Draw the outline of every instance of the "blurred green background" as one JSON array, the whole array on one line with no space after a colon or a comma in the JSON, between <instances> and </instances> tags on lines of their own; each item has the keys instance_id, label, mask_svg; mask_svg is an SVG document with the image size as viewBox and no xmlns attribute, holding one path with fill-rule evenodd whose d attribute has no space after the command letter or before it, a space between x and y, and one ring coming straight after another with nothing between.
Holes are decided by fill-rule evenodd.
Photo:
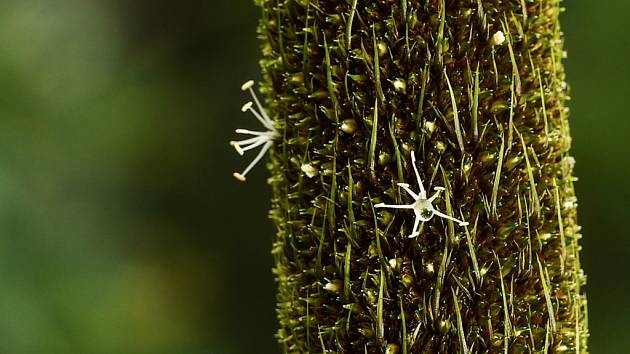
<instances>
[{"instance_id":1,"label":"blurred green background","mask_svg":"<svg viewBox=\"0 0 630 354\"><path fill-rule=\"evenodd\" d=\"M251 1L186 0L1 0L0 5L0 353L121 353L279 353L275 340L274 287L269 250L274 230L267 216L270 195L263 168L258 167L244 185L232 180L231 172L243 168L249 159L240 159L228 145L235 127L252 127L252 120L238 110L246 98L238 88L248 78L258 78L258 44L255 31L259 11ZM572 131L579 182L577 186L584 237L582 259L587 274L592 353L625 353L630 349L630 263L630 234L625 223L630 217L629 119L622 108L628 99L630 41L625 31L630 2L614 0L604 2L566 2L569 11L562 17L569 57L566 64L572 91Z\"/></svg>"}]
</instances>

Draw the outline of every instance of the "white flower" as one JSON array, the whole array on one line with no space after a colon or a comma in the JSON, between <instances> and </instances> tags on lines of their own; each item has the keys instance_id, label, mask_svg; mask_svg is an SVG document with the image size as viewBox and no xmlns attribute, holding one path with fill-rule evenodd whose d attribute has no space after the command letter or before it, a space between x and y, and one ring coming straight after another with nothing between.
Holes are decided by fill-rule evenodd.
<instances>
[{"instance_id":1,"label":"white flower","mask_svg":"<svg viewBox=\"0 0 630 354\"><path fill-rule=\"evenodd\" d=\"M273 140L277 139L280 135L275 128L272 120L266 113L253 89L254 81L251 80L242 85L241 89L244 91L249 91L259 111L253 109L254 103L250 101L241 107L241 112L251 112L267 130L265 131L254 131L243 129L237 129L235 133L249 135L254 137L238 141L230 141L230 145L234 147L237 152L242 155L247 151L262 145L261 150L251 163L247 166L243 172L239 173L235 172L232 176L241 181L245 181L247 173L258 163L273 144Z\"/></svg>"},{"instance_id":2,"label":"white flower","mask_svg":"<svg viewBox=\"0 0 630 354\"><path fill-rule=\"evenodd\" d=\"M431 220L434 215L457 222L461 226L465 226L469 223L457 219L441 212L437 210L433 207L432 203L444 189L443 187L435 187L436 192L432 197L428 198L416 166L415 152L411 152L412 163L420 191L418 195L410 189L408 184L404 183L397 183L415 200L413 204L401 205L388 205L381 202L373 207L380 208L407 209L412 209L415 214L415 219L413 229L410 238L417 237L419 234L418 230L420 221L425 222Z\"/></svg>"}]
</instances>

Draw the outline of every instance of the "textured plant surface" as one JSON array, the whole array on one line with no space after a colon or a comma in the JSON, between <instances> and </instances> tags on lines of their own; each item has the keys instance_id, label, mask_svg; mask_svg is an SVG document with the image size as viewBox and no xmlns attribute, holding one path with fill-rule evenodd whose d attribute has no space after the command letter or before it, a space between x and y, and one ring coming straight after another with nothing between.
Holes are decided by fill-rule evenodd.
<instances>
[{"instance_id":1,"label":"textured plant surface","mask_svg":"<svg viewBox=\"0 0 630 354\"><path fill-rule=\"evenodd\" d=\"M586 301L581 289L585 282L578 258L580 229L577 225L568 122L567 90L563 68L563 41L558 19L561 8L557 0L429 0L257 0L263 11L260 29L262 44L263 93L281 138L272 148L270 181L274 194L271 216L279 229L273 250L278 287L279 341L287 353L535 353L586 352L587 326ZM418 238L409 238L415 217L410 210L374 209L376 203L405 204L413 202L396 183L416 184L410 157L413 150L418 158L417 166L428 190L441 185L447 190L434 204L441 211L470 223L464 227L437 217L421 225Z\"/></svg>"}]
</instances>

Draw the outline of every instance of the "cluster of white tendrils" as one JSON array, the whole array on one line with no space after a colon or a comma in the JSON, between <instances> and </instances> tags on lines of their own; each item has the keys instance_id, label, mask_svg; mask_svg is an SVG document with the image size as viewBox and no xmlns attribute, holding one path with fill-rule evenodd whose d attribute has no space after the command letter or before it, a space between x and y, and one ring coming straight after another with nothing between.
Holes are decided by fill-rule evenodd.
<instances>
[{"instance_id":1,"label":"cluster of white tendrils","mask_svg":"<svg viewBox=\"0 0 630 354\"><path fill-rule=\"evenodd\" d=\"M419 236L419 225L420 221L425 222L431 220L435 214L436 215L442 218L457 222L461 226L465 226L469 223L440 212L433 207L432 203L445 188L441 187L435 187L436 192L432 197L428 198L416 165L415 153L412 151L411 155L412 163L420 191L418 195L410 189L408 184L404 183L398 183L398 186L402 187L415 201L411 204L403 205L389 205L382 203L377 204L373 207L380 208L407 209L413 209L415 215L415 219L412 232L409 238L413 238Z\"/></svg>"},{"instance_id":2,"label":"cluster of white tendrils","mask_svg":"<svg viewBox=\"0 0 630 354\"><path fill-rule=\"evenodd\" d=\"M242 156L247 151L253 149L262 145L261 150L251 163L247 166L243 172L239 173L235 172L233 176L240 181L245 181L247 173L258 163L273 144L273 141L280 136L274 126L272 119L267 114L261 104L253 88L255 82L251 80L242 85L241 90L250 92L254 102L249 102L242 106L241 111L244 112L250 111L260 122L267 130L265 131L254 131L243 129L236 129L236 133L241 134L249 135L254 137L238 141L230 141L230 145L234 147L237 152ZM259 111L253 109L254 103Z\"/></svg>"}]
</instances>

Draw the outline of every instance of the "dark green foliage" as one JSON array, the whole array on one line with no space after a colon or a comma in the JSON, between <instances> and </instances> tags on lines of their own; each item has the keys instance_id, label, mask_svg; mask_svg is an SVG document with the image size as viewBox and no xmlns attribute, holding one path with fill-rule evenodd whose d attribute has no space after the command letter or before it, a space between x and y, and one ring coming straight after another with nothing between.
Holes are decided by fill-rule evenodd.
<instances>
[{"instance_id":1,"label":"dark green foliage","mask_svg":"<svg viewBox=\"0 0 630 354\"><path fill-rule=\"evenodd\" d=\"M278 286L279 339L286 353L396 353L536 353L587 352L586 300L580 289L586 283L578 258L580 229L577 225L568 124L558 1L544 0L476 1L412 1L258 0L263 12L260 30L263 46L263 93L283 139L272 150L270 182L274 192L271 216L279 230L273 249ZM412 150L417 153L420 173L429 187L444 186L447 192L435 207L470 223L466 228L435 217L423 225L418 238L408 239L414 219L410 210L373 209L376 203L402 204L410 201L395 183L416 183L409 157ZM318 171L309 178L302 170Z\"/></svg>"}]
</instances>

